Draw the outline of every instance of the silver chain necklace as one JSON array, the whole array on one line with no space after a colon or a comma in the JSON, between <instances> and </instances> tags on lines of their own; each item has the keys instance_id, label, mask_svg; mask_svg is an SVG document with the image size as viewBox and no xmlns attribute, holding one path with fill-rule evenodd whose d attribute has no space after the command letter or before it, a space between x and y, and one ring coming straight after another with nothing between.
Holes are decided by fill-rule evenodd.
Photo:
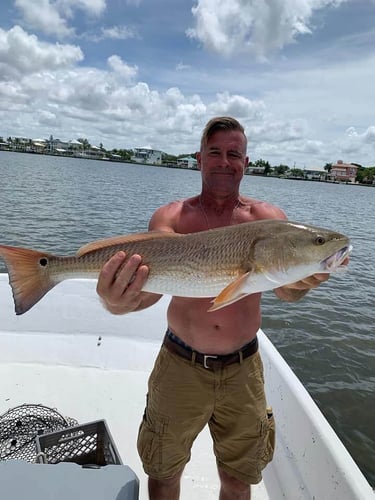
<instances>
[{"instance_id":1,"label":"silver chain necklace","mask_svg":"<svg viewBox=\"0 0 375 500\"><path fill-rule=\"evenodd\" d=\"M202 195L199 195L199 206L204 216L206 222L207 228L208 229L214 229L210 226L206 210L204 208L202 202ZM235 206L233 207L231 217L229 223L227 224L228 226L232 224L233 220L234 213L236 209L240 206L240 200L237 200L237 202Z\"/></svg>"}]
</instances>

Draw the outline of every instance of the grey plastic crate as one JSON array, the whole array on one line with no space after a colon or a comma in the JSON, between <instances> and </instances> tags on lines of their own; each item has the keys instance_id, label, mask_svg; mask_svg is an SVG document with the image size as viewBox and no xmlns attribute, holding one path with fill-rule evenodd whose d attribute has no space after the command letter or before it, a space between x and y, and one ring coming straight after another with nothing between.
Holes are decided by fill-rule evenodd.
<instances>
[{"instance_id":1,"label":"grey plastic crate","mask_svg":"<svg viewBox=\"0 0 375 500\"><path fill-rule=\"evenodd\" d=\"M36 436L37 458L38 463L43 463L56 464L62 462L72 462L84 466L103 466L112 464L122 465L122 462L105 420L99 420L50 433Z\"/></svg>"}]
</instances>

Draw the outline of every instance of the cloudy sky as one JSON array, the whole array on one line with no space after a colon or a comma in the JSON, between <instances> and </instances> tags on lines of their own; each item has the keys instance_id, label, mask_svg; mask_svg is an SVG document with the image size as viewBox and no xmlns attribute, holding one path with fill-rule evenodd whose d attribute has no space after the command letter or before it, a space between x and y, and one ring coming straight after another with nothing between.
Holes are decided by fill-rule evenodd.
<instances>
[{"instance_id":1,"label":"cloudy sky","mask_svg":"<svg viewBox=\"0 0 375 500\"><path fill-rule=\"evenodd\" d=\"M230 115L239 119L245 126L249 140L249 155L254 160L262 158L274 165L284 163L301 167L318 167L340 159L369 166L375 163L375 0L0 0L0 137L21 136L35 139L53 137L65 140L86 137L94 146L102 143L106 149L150 146L173 154L192 152L197 149L203 125L214 115Z\"/></svg>"}]
</instances>

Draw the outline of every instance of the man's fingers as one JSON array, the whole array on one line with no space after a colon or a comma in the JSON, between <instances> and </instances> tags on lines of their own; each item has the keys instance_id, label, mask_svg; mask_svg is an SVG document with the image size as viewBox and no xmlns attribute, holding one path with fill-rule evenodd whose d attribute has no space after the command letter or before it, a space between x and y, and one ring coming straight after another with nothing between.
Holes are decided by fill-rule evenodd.
<instances>
[{"instance_id":1,"label":"man's fingers","mask_svg":"<svg viewBox=\"0 0 375 500\"><path fill-rule=\"evenodd\" d=\"M140 265L142 266L139 266L133 278L128 285L124 291L124 293L126 292L127 293L138 294L141 292L144 285L147 279L149 271L148 267L144 265Z\"/></svg>"},{"instance_id":2,"label":"man's fingers","mask_svg":"<svg viewBox=\"0 0 375 500\"><path fill-rule=\"evenodd\" d=\"M106 290L112 285L115 278L116 274L121 266L125 260L126 256L125 252L118 252L105 263L99 275L97 288L98 292L101 290Z\"/></svg>"},{"instance_id":3,"label":"man's fingers","mask_svg":"<svg viewBox=\"0 0 375 500\"><path fill-rule=\"evenodd\" d=\"M328 273L318 273L290 285L288 285L288 288L299 290L302 290L314 288L318 287L320 284L328 280L330 276Z\"/></svg>"},{"instance_id":4,"label":"man's fingers","mask_svg":"<svg viewBox=\"0 0 375 500\"><path fill-rule=\"evenodd\" d=\"M98 295L102 298L107 305L124 307L125 303L129 306L138 301L143 287L148 275L148 267L142 264L142 257L134 253L127 262L125 252L118 252L104 265L98 279L97 290Z\"/></svg>"},{"instance_id":5,"label":"man's fingers","mask_svg":"<svg viewBox=\"0 0 375 500\"><path fill-rule=\"evenodd\" d=\"M137 255L132 255L123 267L118 268L117 273L114 277L113 288L121 295L128 288L130 284L134 281L137 270L140 265L142 260L141 256Z\"/></svg>"}]
</instances>

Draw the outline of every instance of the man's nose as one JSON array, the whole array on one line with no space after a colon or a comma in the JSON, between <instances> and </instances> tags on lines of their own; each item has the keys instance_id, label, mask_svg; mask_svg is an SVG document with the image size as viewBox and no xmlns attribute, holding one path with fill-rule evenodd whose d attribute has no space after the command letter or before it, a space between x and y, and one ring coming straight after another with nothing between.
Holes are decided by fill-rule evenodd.
<instances>
[{"instance_id":1,"label":"man's nose","mask_svg":"<svg viewBox=\"0 0 375 500\"><path fill-rule=\"evenodd\" d=\"M228 166L230 162L229 163L229 158L227 154L225 153L221 153L220 158L220 166L226 167Z\"/></svg>"}]
</instances>

